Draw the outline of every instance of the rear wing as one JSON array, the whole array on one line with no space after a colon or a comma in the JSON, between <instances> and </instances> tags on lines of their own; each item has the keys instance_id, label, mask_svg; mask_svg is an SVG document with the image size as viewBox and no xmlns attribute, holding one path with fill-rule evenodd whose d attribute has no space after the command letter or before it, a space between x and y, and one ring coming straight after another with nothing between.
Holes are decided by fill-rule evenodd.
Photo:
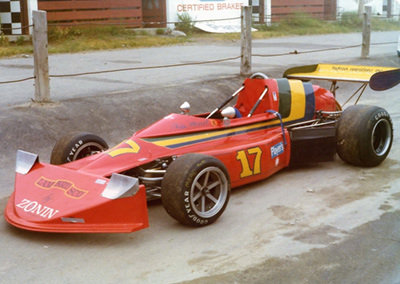
<instances>
[{"instance_id":1,"label":"rear wing","mask_svg":"<svg viewBox=\"0 0 400 284\"><path fill-rule=\"evenodd\" d=\"M393 87L399 83L400 83L400 70L393 67L363 66L329 64L318 64L314 65L310 65L291 68L285 71L283 76L290 79L309 80L315 79L316 80L328 80L335 84L339 81L348 82L353 82L367 84L369 83L371 88L374 90L386 90Z\"/></svg>"}]
</instances>

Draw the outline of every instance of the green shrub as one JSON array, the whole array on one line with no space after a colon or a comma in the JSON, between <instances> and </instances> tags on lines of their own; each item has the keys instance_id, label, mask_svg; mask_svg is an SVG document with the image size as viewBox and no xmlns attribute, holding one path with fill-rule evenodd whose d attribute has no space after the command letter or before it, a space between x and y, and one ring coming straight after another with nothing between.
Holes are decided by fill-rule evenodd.
<instances>
[{"instance_id":1,"label":"green shrub","mask_svg":"<svg viewBox=\"0 0 400 284\"><path fill-rule=\"evenodd\" d=\"M292 17L285 19L281 20L279 23L280 28L314 28L319 27L324 23L321 20L314 18L309 15L305 13L299 12L295 12Z\"/></svg>"},{"instance_id":2,"label":"green shrub","mask_svg":"<svg viewBox=\"0 0 400 284\"><path fill-rule=\"evenodd\" d=\"M393 19L383 18L377 17L373 17L372 20L371 24L371 28L375 31L382 31L399 30L400 28L400 24L399 20Z\"/></svg>"},{"instance_id":3,"label":"green shrub","mask_svg":"<svg viewBox=\"0 0 400 284\"><path fill-rule=\"evenodd\" d=\"M16 46L17 45L21 46L22 45L25 43L25 40L23 36L19 36L16 40L15 44L16 42Z\"/></svg>"},{"instance_id":4,"label":"green shrub","mask_svg":"<svg viewBox=\"0 0 400 284\"><path fill-rule=\"evenodd\" d=\"M180 22L175 24L176 30L182 31L183 32L187 34L189 34L193 33L195 28L194 25L193 21L190 15L186 12L180 14L178 14L178 17Z\"/></svg>"},{"instance_id":5,"label":"green shrub","mask_svg":"<svg viewBox=\"0 0 400 284\"><path fill-rule=\"evenodd\" d=\"M360 17L357 13L353 12L347 12L343 14L338 22L338 25L341 26L351 29L358 29L362 28L363 24L363 17Z\"/></svg>"},{"instance_id":6,"label":"green shrub","mask_svg":"<svg viewBox=\"0 0 400 284\"><path fill-rule=\"evenodd\" d=\"M51 41L55 41L57 42L69 39L73 36L74 32L72 32L72 28L68 27L63 27L58 26L54 27L49 27L48 32L48 40Z\"/></svg>"},{"instance_id":7,"label":"green shrub","mask_svg":"<svg viewBox=\"0 0 400 284\"><path fill-rule=\"evenodd\" d=\"M0 46L5 47L9 45L9 42L7 36L6 38L2 32L0 32Z\"/></svg>"}]
</instances>

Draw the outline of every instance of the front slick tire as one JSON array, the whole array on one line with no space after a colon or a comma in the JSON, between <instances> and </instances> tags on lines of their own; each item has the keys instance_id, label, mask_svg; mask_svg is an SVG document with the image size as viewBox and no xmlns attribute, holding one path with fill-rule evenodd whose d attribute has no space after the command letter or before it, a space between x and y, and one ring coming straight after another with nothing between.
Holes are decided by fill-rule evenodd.
<instances>
[{"instance_id":1,"label":"front slick tire","mask_svg":"<svg viewBox=\"0 0 400 284\"><path fill-rule=\"evenodd\" d=\"M383 108L375 106L356 105L348 108L343 112L338 122L337 129L337 151L340 158L346 162L357 166L368 167L376 166L385 160L390 151L393 139L393 125L389 113Z\"/></svg>"},{"instance_id":2,"label":"front slick tire","mask_svg":"<svg viewBox=\"0 0 400 284\"><path fill-rule=\"evenodd\" d=\"M74 132L64 136L57 142L52 151L50 163L54 165L58 165L67 163L87 157L106 150L108 149L107 143L100 137L94 134L88 133Z\"/></svg>"},{"instance_id":3,"label":"front slick tire","mask_svg":"<svg viewBox=\"0 0 400 284\"><path fill-rule=\"evenodd\" d=\"M169 166L162 182L161 197L163 205L168 214L175 219L183 224L193 226L199 227L208 225L216 221L224 211L228 203L230 195L230 182L228 173L222 162L215 158L210 156L199 154L186 154L178 158Z\"/></svg>"}]
</instances>

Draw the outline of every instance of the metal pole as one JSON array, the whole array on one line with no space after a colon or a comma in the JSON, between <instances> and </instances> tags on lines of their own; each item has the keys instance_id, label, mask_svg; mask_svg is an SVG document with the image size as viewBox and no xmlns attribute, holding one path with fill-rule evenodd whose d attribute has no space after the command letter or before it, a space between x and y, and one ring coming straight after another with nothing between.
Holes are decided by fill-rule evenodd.
<instances>
[{"instance_id":1,"label":"metal pole","mask_svg":"<svg viewBox=\"0 0 400 284\"><path fill-rule=\"evenodd\" d=\"M392 0L387 0L387 18L392 18Z\"/></svg>"},{"instance_id":2,"label":"metal pole","mask_svg":"<svg viewBox=\"0 0 400 284\"><path fill-rule=\"evenodd\" d=\"M242 7L241 14L241 62L240 75L246 76L251 74L251 64L252 44L251 32L252 16L251 18L252 10L252 6L246 6Z\"/></svg>"},{"instance_id":3,"label":"metal pole","mask_svg":"<svg viewBox=\"0 0 400 284\"><path fill-rule=\"evenodd\" d=\"M48 57L48 49L47 26L47 13L44 11L33 11L33 41L34 63L35 89L35 102L50 102L49 70Z\"/></svg>"},{"instance_id":4,"label":"metal pole","mask_svg":"<svg viewBox=\"0 0 400 284\"><path fill-rule=\"evenodd\" d=\"M371 26L371 21L372 7L370 6L365 6L364 20L363 23L362 43L362 45L361 57L366 59L369 55L370 49Z\"/></svg>"}]
</instances>

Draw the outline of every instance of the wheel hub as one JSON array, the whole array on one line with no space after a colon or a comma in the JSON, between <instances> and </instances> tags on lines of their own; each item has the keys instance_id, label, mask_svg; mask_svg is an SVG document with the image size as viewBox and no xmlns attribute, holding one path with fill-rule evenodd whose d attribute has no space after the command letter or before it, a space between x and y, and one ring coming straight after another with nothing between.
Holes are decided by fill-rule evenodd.
<instances>
[{"instance_id":1,"label":"wheel hub","mask_svg":"<svg viewBox=\"0 0 400 284\"><path fill-rule=\"evenodd\" d=\"M210 189L206 186L202 188L201 187L201 192L202 196L205 196L210 193Z\"/></svg>"}]
</instances>

